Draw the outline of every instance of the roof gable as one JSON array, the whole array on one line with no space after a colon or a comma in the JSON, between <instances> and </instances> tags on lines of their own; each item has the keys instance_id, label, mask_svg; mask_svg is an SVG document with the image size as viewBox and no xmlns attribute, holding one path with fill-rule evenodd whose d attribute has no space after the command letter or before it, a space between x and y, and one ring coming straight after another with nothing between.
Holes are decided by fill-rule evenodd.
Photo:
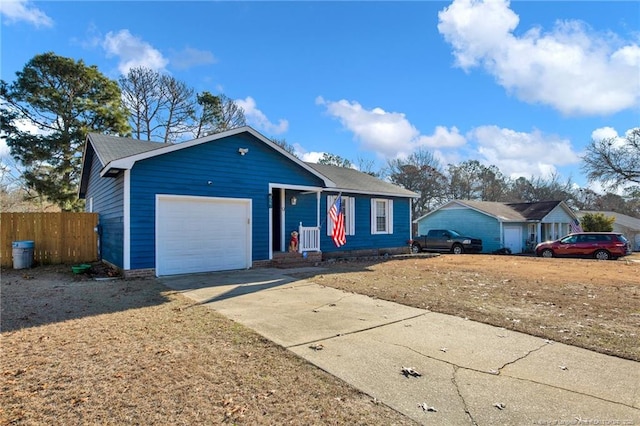
<instances>
[{"instance_id":1,"label":"roof gable","mask_svg":"<svg viewBox=\"0 0 640 426\"><path fill-rule=\"evenodd\" d=\"M274 143L250 127L245 126L239 128L176 144L167 144L156 142L141 141L129 138L122 138L92 133L88 135L85 156L89 150L88 145L90 144L101 162L102 166L101 176L108 175L111 170L130 170L136 162L146 159L184 149L201 144L213 142L227 137L244 133L248 133L260 141L322 180L326 186L335 186L332 181ZM83 161L83 175L85 172L85 161Z\"/></svg>"}]
</instances>

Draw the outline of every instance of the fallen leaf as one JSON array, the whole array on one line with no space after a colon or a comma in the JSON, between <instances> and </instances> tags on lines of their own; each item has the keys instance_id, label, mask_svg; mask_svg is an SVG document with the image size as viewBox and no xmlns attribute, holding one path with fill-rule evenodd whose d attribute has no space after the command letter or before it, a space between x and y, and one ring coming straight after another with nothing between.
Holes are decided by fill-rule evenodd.
<instances>
[{"instance_id":1,"label":"fallen leaf","mask_svg":"<svg viewBox=\"0 0 640 426\"><path fill-rule=\"evenodd\" d=\"M502 410L506 408L506 405L503 403L494 403L496 404L492 405L500 410Z\"/></svg>"},{"instance_id":2,"label":"fallen leaf","mask_svg":"<svg viewBox=\"0 0 640 426\"><path fill-rule=\"evenodd\" d=\"M422 408L424 412L437 412L437 410L435 407L429 406L425 403L421 403L423 404L418 404L418 407Z\"/></svg>"},{"instance_id":3,"label":"fallen leaf","mask_svg":"<svg viewBox=\"0 0 640 426\"><path fill-rule=\"evenodd\" d=\"M419 377L423 375L421 374L411 367L402 367L401 372L405 377L409 377L410 376L415 377Z\"/></svg>"}]
</instances>

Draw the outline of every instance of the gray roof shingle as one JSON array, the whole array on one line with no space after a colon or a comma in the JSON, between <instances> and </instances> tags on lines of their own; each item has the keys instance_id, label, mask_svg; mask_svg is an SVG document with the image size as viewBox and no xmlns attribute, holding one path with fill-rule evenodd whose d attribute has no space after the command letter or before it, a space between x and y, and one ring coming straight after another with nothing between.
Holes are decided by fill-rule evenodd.
<instances>
[{"instance_id":1,"label":"gray roof shingle","mask_svg":"<svg viewBox=\"0 0 640 426\"><path fill-rule=\"evenodd\" d=\"M165 147L171 145L164 143L138 140L134 139L115 136L92 133L89 136L96 153L102 164L103 167L112 161Z\"/></svg>"},{"instance_id":2,"label":"gray roof shingle","mask_svg":"<svg viewBox=\"0 0 640 426\"><path fill-rule=\"evenodd\" d=\"M306 164L329 179L336 184L336 190L342 190L360 193L384 194L405 197L416 197L417 194L404 188L377 178L365 173L350 168L306 162Z\"/></svg>"},{"instance_id":3,"label":"gray roof shingle","mask_svg":"<svg viewBox=\"0 0 640 426\"><path fill-rule=\"evenodd\" d=\"M540 221L545 217L555 208L562 202L560 201L546 201L536 202L514 203L491 202L485 201L458 200L458 202L506 221Z\"/></svg>"},{"instance_id":4,"label":"gray roof shingle","mask_svg":"<svg viewBox=\"0 0 640 426\"><path fill-rule=\"evenodd\" d=\"M504 203L498 202L463 200L458 200L460 203L498 218L509 221L525 221L528 219L520 213Z\"/></svg>"}]
</instances>

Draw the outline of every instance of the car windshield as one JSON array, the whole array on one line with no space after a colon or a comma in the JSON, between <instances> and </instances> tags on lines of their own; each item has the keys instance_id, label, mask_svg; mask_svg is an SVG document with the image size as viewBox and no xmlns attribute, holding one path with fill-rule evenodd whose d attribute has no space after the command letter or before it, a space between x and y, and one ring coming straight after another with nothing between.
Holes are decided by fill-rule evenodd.
<instances>
[{"instance_id":1,"label":"car windshield","mask_svg":"<svg viewBox=\"0 0 640 426\"><path fill-rule=\"evenodd\" d=\"M620 242L627 243L628 243L628 241L624 235L620 234L619 233L618 238L622 241Z\"/></svg>"},{"instance_id":2,"label":"car windshield","mask_svg":"<svg viewBox=\"0 0 640 426\"><path fill-rule=\"evenodd\" d=\"M452 230L448 231L449 235L450 233L452 237L461 237L461 234L456 231Z\"/></svg>"}]
</instances>

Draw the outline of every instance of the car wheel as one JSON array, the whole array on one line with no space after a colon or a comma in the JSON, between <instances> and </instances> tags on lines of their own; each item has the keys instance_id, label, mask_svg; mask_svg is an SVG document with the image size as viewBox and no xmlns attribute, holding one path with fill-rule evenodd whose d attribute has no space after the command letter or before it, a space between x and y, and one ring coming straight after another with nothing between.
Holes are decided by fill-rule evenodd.
<instances>
[{"instance_id":1,"label":"car wheel","mask_svg":"<svg viewBox=\"0 0 640 426\"><path fill-rule=\"evenodd\" d=\"M553 251L550 249L545 249L541 252L541 256L547 258L552 258L553 256Z\"/></svg>"},{"instance_id":2,"label":"car wheel","mask_svg":"<svg viewBox=\"0 0 640 426\"><path fill-rule=\"evenodd\" d=\"M454 244L451 250L453 254L460 254L464 253L464 247L459 244Z\"/></svg>"},{"instance_id":3,"label":"car wheel","mask_svg":"<svg viewBox=\"0 0 640 426\"><path fill-rule=\"evenodd\" d=\"M415 254L420 253L421 251L421 246L419 244L415 243L411 245L411 252Z\"/></svg>"},{"instance_id":4,"label":"car wheel","mask_svg":"<svg viewBox=\"0 0 640 426\"><path fill-rule=\"evenodd\" d=\"M594 258L600 260L608 260L612 257L611 256L608 251L604 250L597 250L594 254Z\"/></svg>"}]
</instances>

